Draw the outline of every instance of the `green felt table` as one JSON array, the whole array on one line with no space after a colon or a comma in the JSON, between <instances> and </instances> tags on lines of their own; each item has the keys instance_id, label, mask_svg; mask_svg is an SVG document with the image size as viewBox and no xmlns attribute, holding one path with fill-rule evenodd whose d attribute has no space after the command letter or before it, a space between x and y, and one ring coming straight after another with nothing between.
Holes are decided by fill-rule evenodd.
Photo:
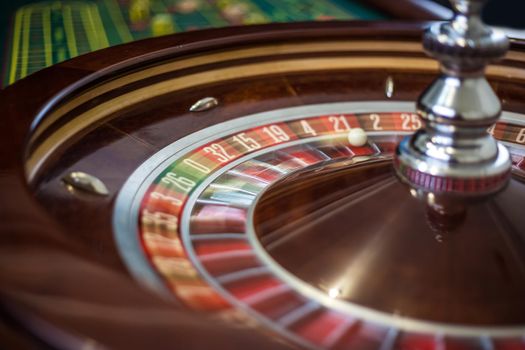
<instances>
[{"instance_id":1,"label":"green felt table","mask_svg":"<svg viewBox=\"0 0 525 350\"><path fill-rule=\"evenodd\" d=\"M145 38L185 31L234 25L244 25L274 22L291 22L295 21L364 19L368 20L383 19L388 16L355 0L105 0L53 1L35 2L24 0L3 2L0 6L0 23L3 42L2 85L6 86L30 74L46 67L79 55L107 47Z\"/></svg>"}]
</instances>

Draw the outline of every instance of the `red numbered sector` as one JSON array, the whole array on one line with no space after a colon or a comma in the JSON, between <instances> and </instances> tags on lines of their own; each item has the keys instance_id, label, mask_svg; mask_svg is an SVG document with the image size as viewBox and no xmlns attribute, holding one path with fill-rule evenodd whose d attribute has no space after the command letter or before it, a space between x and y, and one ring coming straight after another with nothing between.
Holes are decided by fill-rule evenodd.
<instances>
[{"instance_id":1,"label":"red numbered sector","mask_svg":"<svg viewBox=\"0 0 525 350\"><path fill-rule=\"evenodd\" d=\"M143 209L147 209L151 212L161 212L168 213L174 215L178 215L187 197L185 194L172 190L162 186L157 185L151 187L145 195L143 203Z\"/></svg>"},{"instance_id":2,"label":"red numbered sector","mask_svg":"<svg viewBox=\"0 0 525 350\"><path fill-rule=\"evenodd\" d=\"M505 123L500 123L502 122L495 124L490 127L489 127L487 131L496 138L500 139L504 137L505 130L506 131L509 127L509 125Z\"/></svg>"},{"instance_id":3,"label":"red numbered sector","mask_svg":"<svg viewBox=\"0 0 525 350\"><path fill-rule=\"evenodd\" d=\"M419 129L423 126L422 122L420 118L417 114L413 113L400 113L395 115L394 120L395 130L410 132L413 132Z\"/></svg>"},{"instance_id":4,"label":"red numbered sector","mask_svg":"<svg viewBox=\"0 0 525 350\"><path fill-rule=\"evenodd\" d=\"M177 235L179 227L179 220L178 216L172 214L160 212L152 211L144 208L141 212L140 221L139 225L143 233L148 233L161 235L167 237L174 237Z\"/></svg>"},{"instance_id":5,"label":"red numbered sector","mask_svg":"<svg viewBox=\"0 0 525 350\"><path fill-rule=\"evenodd\" d=\"M519 128L516 130L515 137L515 141L520 144L524 144L525 146L525 128Z\"/></svg>"},{"instance_id":6,"label":"red numbered sector","mask_svg":"<svg viewBox=\"0 0 525 350\"><path fill-rule=\"evenodd\" d=\"M363 115L359 116L359 121L361 126L364 130L375 131L396 130L396 125L395 125L393 116L391 115L372 113L373 114Z\"/></svg>"},{"instance_id":7,"label":"red numbered sector","mask_svg":"<svg viewBox=\"0 0 525 350\"><path fill-rule=\"evenodd\" d=\"M145 247L151 254L156 256L173 257L181 257L185 256L181 241L177 238L170 238L163 235L154 233L144 232L143 235L143 243Z\"/></svg>"},{"instance_id":8,"label":"red numbered sector","mask_svg":"<svg viewBox=\"0 0 525 350\"><path fill-rule=\"evenodd\" d=\"M257 135L257 139L260 140L260 144L264 147L272 146L278 144L288 142L297 139L296 135L290 127L285 123L278 123L274 124L270 124L253 130L253 134Z\"/></svg>"},{"instance_id":9,"label":"red numbered sector","mask_svg":"<svg viewBox=\"0 0 525 350\"><path fill-rule=\"evenodd\" d=\"M525 127L511 124L509 123L500 122L491 126L488 130L488 132L498 139L507 141L513 143L525 145Z\"/></svg>"},{"instance_id":10,"label":"red numbered sector","mask_svg":"<svg viewBox=\"0 0 525 350\"><path fill-rule=\"evenodd\" d=\"M302 138L315 137L320 135L324 135L331 132L331 131L324 122L322 117L317 117L315 118L311 118L294 121L289 123L289 127L293 130L298 137Z\"/></svg>"},{"instance_id":11,"label":"red numbered sector","mask_svg":"<svg viewBox=\"0 0 525 350\"><path fill-rule=\"evenodd\" d=\"M232 145L224 140L220 139L210 143L202 147L195 152L199 153L202 156L217 164L222 165L228 164L228 163L242 155L243 153L240 152Z\"/></svg>"},{"instance_id":12,"label":"red numbered sector","mask_svg":"<svg viewBox=\"0 0 525 350\"><path fill-rule=\"evenodd\" d=\"M348 133L352 128L356 128L361 127L355 115L343 114L333 114L323 118L323 122L326 129L332 133Z\"/></svg>"},{"instance_id":13,"label":"red numbered sector","mask_svg":"<svg viewBox=\"0 0 525 350\"><path fill-rule=\"evenodd\" d=\"M261 149L267 146L262 143L257 134L257 133L252 130L248 130L246 131L240 132L231 136L226 140L228 144L241 154L247 154Z\"/></svg>"},{"instance_id":14,"label":"red numbered sector","mask_svg":"<svg viewBox=\"0 0 525 350\"><path fill-rule=\"evenodd\" d=\"M154 264L158 270L167 276L169 281L176 281L182 283L182 282L194 284L200 282L196 272L192 266L190 261L185 258L166 257L154 256L152 259Z\"/></svg>"}]
</instances>

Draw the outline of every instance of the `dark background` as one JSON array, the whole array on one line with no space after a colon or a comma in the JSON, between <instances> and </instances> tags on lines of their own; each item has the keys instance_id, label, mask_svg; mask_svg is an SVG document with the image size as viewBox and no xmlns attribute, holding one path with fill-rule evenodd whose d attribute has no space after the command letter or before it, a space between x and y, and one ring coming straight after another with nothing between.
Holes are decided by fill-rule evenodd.
<instances>
[{"instance_id":1,"label":"dark background","mask_svg":"<svg viewBox=\"0 0 525 350\"><path fill-rule=\"evenodd\" d=\"M525 29L525 0L489 0L485 6L483 16L486 22L492 25L494 25L519 29ZM451 7L449 0L433 0L447 7Z\"/></svg>"}]
</instances>

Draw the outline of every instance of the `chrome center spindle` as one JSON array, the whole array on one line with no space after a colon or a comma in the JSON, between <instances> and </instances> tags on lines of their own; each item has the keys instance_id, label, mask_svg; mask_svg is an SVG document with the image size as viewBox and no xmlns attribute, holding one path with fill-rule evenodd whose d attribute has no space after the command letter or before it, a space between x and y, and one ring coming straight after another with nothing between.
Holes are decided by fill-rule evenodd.
<instances>
[{"instance_id":1,"label":"chrome center spindle","mask_svg":"<svg viewBox=\"0 0 525 350\"><path fill-rule=\"evenodd\" d=\"M451 22L433 24L423 35L423 45L426 53L440 61L441 74L423 93L418 100L416 108L425 126L409 138L403 139L396 152L394 164L400 178L413 187L435 193L452 193L464 195L485 195L496 192L504 187L510 175L511 162L509 152L488 133L487 129L496 122L501 113L501 103L484 76L487 64L504 56L510 43L504 33L491 29L482 22L480 15L485 0L452 0L456 15Z\"/></svg>"}]
</instances>

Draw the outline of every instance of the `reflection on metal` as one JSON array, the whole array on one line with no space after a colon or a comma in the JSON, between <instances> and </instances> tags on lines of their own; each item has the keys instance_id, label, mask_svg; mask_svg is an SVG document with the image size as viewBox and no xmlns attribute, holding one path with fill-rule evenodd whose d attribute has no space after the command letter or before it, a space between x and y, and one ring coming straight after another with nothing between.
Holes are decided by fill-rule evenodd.
<instances>
[{"instance_id":1,"label":"reflection on metal","mask_svg":"<svg viewBox=\"0 0 525 350\"><path fill-rule=\"evenodd\" d=\"M510 177L511 161L508 150L485 131L497 121L501 113L501 103L485 77L486 65L504 56L509 46L509 41L503 32L494 30L483 24L480 15L485 0L455 0L451 2L457 13L451 22L437 23L426 30L423 36L423 45L427 53L439 61L442 72L418 99L417 106L418 113L424 124L424 128L417 132L412 138L403 140L397 150L396 170L401 178L410 185L431 192L455 192L459 194L471 196L483 196L494 193L504 188ZM464 189L467 182L470 190Z\"/></svg>"},{"instance_id":2,"label":"reflection on metal","mask_svg":"<svg viewBox=\"0 0 525 350\"><path fill-rule=\"evenodd\" d=\"M392 98L395 90L395 85L394 80L392 76L388 76L388 77L385 82L385 96L388 98Z\"/></svg>"},{"instance_id":3,"label":"reflection on metal","mask_svg":"<svg viewBox=\"0 0 525 350\"><path fill-rule=\"evenodd\" d=\"M67 185L68 190L71 192L77 189L85 191L94 194L105 196L109 194L109 192L107 188L103 182L97 178L89 174L82 172L76 171L78 172L71 172L62 178L63 182Z\"/></svg>"},{"instance_id":4,"label":"reflection on metal","mask_svg":"<svg viewBox=\"0 0 525 350\"><path fill-rule=\"evenodd\" d=\"M193 112L200 112L209 110L214 108L218 106L219 103L217 99L213 97L207 97L198 101L190 107L190 111Z\"/></svg>"}]
</instances>

